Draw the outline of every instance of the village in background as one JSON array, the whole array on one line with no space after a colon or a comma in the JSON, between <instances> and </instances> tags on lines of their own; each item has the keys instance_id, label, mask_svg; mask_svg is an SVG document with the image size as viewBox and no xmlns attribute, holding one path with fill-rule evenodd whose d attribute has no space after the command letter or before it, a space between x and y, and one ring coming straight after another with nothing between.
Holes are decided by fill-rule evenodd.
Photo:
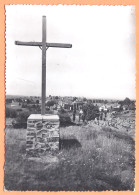
<instances>
[{"instance_id":1,"label":"village in background","mask_svg":"<svg viewBox=\"0 0 139 195\"><path fill-rule=\"evenodd\" d=\"M66 97L54 96L48 95L50 96L46 98L46 114L58 114L60 118L60 124L63 125L68 125L73 122L78 123L87 122L93 120L98 120L97 123L102 120L107 121L112 125L112 121L110 122L109 120L116 117L115 116L119 113L124 115L128 113L129 114L130 114L134 113L135 109L135 100L130 100L128 97L123 100L101 99L88 99L84 97ZM12 120L8 121L8 125L13 125L13 127L18 128L27 127L27 119L31 113L40 114L41 112L41 97L37 96L19 96L7 95L6 98L6 118L15 118ZM86 115L84 119L80 116L80 110L84 110L83 111ZM74 120L73 116L73 113L76 108L75 118ZM126 126L130 126L130 124L125 124ZM101 114L105 113L105 115L104 116ZM75 109L74 106L75 103L76 107ZM113 124L114 126L117 124Z\"/></svg>"}]
</instances>

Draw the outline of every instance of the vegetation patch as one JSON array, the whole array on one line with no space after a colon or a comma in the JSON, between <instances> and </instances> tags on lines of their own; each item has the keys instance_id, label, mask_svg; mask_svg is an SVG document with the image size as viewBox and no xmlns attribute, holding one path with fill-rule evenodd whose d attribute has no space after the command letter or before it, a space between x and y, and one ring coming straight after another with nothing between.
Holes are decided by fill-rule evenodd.
<instances>
[{"instance_id":1,"label":"vegetation patch","mask_svg":"<svg viewBox=\"0 0 139 195\"><path fill-rule=\"evenodd\" d=\"M18 129L6 129L6 140L5 167L5 188L8 190L26 191L26 190L49 191L60 191L58 190L67 191L95 191L112 190L117 191L134 190L134 170L135 166L134 151L134 141L128 133L129 132L118 131L105 128L100 128L85 126L67 126L60 129L60 150L56 153L48 153L47 155L37 159L29 158L25 155L26 143L26 138L25 129L22 131ZM47 157L48 156L50 160Z\"/></svg>"}]
</instances>

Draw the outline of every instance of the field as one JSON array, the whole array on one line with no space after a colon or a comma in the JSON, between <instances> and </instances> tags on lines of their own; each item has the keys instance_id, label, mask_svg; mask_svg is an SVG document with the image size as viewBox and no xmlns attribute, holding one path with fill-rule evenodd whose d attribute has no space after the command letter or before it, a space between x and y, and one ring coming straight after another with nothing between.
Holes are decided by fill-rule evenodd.
<instances>
[{"instance_id":1,"label":"field","mask_svg":"<svg viewBox=\"0 0 139 195\"><path fill-rule=\"evenodd\" d=\"M96 191L111 190L115 191L134 190L134 169L135 165L134 150L135 152L134 144L134 133L130 131L112 129L109 127L104 127L93 124L87 125L60 127L60 148L59 152L48 153L47 156L43 156L40 158L27 157L25 152L26 146L26 129L20 129L6 128L5 145L5 189L10 191L14 190L21 191L31 190L44 191Z\"/></svg>"}]
</instances>

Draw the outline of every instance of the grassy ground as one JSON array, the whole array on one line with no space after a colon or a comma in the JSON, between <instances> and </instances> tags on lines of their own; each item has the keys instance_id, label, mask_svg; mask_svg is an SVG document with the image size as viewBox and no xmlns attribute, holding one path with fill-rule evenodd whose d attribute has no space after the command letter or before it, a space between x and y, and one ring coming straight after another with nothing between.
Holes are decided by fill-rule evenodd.
<instances>
[{"instance_id":1,"label":"grassy ground","mask_svg":"<svg viewBox=\"0 0 139 195\"><path fill-rule=\"evenodd\" d=\"M88 126L71 126L60 129L60 148L59 152L47 155L40 158L27 158L25 154L26 144L26 129L6 129L6 135L5 140L6 144L5 163L5 188L8 190L27 191L25 190L56 191L62 190L67 191L92 191L115 190L134 190L134 165L135 161L134 156L134 139L126 132L113 130L106 128L100 128Z\"/></svg>"}]
</instances>

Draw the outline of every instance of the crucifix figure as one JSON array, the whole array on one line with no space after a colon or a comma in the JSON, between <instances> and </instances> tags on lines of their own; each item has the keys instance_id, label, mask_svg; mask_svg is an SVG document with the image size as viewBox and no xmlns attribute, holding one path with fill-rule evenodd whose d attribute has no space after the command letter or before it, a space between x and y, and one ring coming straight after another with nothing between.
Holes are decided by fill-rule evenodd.
<instances>
[{"instance_id":1,"label":"crucifix figure","mask_svg":"<svg viewBox=\"0 0 139 195\"><path fill-rule=\"evenodd\" d=\"M46 52L49 47L67 48L71 48L72 46L71 44L55 43L47 43L46 40L46 16L43 16L42 19L42 42L27 42L15 41L16 46L17 45L28 46L37 46L41 48L42 52L42 91L41 100L42 98L41 107L41 115L45 115L45 108L46 92Z\"/></svg>"}]
</instances>

